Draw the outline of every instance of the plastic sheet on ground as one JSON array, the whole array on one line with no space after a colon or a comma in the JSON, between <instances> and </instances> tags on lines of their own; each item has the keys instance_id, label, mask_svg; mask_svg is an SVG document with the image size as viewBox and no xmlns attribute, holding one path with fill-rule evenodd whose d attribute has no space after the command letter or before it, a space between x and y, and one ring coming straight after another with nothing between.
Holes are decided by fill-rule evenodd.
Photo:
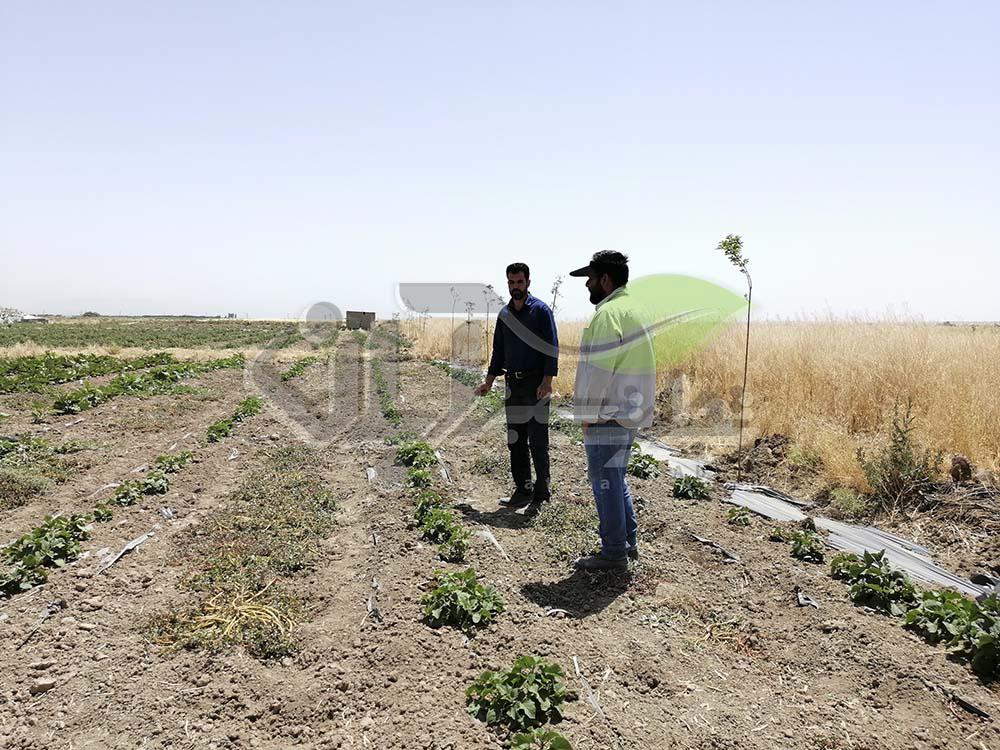
<instances>
[{"instance_id":1,"label":"plastic sheet on ground","mask_svg":"<svg viewBox=\"0 0 1000 750\"><path fill-rule=\"evenodd\" d=\"M929 550L913 542L874 527L862 527L819 516L813 516L816 528L828 533L827 542L836 549L860 554L866 551L877 552L884 549L886 558L891 564L914 578L936 586L950 587L974 597L988 592L988 588L973 583L942 568L931 559ZM730 485L733 494L725 501L732 504L742 506L760 515L779 521L803 521L808 515L802 510L809 505L769 488L750 485Z\"/></svg>"},{"instance_id":2,"label":"plastic sheet on ground","mask_svg":"<svg viewBox=\"0 0 1000 750\"><path fill-rule=\"evenodd\" d=\"M711 480L714 476L714 472L706 468L702 462L681 456L678 450L667 445L658 440L642 437L638 437L636 441L641 450L667 466L673 478L681 478L690 476L705 480Z\"/></svg>"}]
</instances>

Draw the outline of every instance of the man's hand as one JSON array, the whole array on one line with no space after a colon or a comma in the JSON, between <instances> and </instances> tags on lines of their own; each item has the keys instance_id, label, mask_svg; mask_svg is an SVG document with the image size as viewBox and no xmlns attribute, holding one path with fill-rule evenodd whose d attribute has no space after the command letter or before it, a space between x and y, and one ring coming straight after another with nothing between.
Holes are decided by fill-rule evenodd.
<instances>
[{"instance_id":1,"label":"man's hand","mask_svg":"<svg viewBox=\"0 0 1000 750\"><path fill-rule=\"evenodd\" d=\"M481 384L474 389L474 395L478 397L484 396L491 390L492 386L492 382L488 381Z\"/></svg>"},{"instance_id":2,"label":"man's hand","mask_svg":"<svg viewBox=\"0 0 1000 750\"><path fill-rule=\"evenodd\" d=\"M594 423L582 422L581 423L581 429L584 435L586 435L589 427Z\"/></svg>"},{"instance_id":3,"label":"man's hand","mask_svg":"<svg viewBox=\"0 0 1000 750\"><path fill-rule=\"evenodd\" d=\"M552 393L552 387L551 378L547 377L546 376L536 390L536 398L538 402L551 397Z\"/></svg>"}]
</instances>

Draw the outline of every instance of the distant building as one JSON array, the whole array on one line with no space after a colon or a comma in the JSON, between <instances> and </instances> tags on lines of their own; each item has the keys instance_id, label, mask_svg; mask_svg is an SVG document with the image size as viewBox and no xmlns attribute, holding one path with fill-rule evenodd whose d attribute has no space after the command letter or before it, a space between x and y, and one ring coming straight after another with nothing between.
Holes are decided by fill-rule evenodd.
<instances>
[{"instance_id":1,"label":"distant building","mask_svg":"<svg viewBox=\"0 0 1000 750\"><path fill-rule=\"evenodd\" d=\"M40 316L30 314L26 314L21 318L19 322L30 323L49 323L48 319Z\"/></svg>"},{"instance_id":2,"label":"distant building","mask_svg":"<svg viewBox=\"0 0 1000 750\"><path fill-rule=\"evenodd\" d=\"M346 311L346 328L350 330L362 329L365 330L371 330L376 318L375 312Z\"/></svg>"}]
</instances>

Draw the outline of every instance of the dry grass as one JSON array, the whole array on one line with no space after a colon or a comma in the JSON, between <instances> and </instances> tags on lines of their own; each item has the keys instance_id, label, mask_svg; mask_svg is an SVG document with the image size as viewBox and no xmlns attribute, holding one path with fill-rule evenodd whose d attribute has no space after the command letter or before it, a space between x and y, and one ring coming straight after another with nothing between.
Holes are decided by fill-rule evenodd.
<instances>
[{"instance_id":1,"label":"dry grass","mask_svg":"<svg viewBox=\"0 0 1000 750\"><path fill-rule=\"evenodd\" d=\"M1000 325L949 326L910 321L820 320L804 322L771 322L755 324L751 336L751 355L747 422L752 434L782 433L792 438L801 452L820 459L829 484L867 490L855 455L858 447L869 449L880 442L896 402L912 401L917 421L916 439L937 450L964 454L975 464L993 471L1000 470ZM658 387L662 392L684 375L682 410L689 415L701 415L714 404L725 418L738 410L743 357L743 329L737 323L678 366L658 373ZM449 359L453 350L449 319L404 322L406 334L414 339L416 356ZM454 358L484 364L483 323L476 321L471 328L473 345L466 350L466 324L460 321ZM571 356L562 357L555 390L570 396L576 369ZM578 321L559 322L560 341L567 351L576 347L585 323Z\"/></svg>"}]
</instances>

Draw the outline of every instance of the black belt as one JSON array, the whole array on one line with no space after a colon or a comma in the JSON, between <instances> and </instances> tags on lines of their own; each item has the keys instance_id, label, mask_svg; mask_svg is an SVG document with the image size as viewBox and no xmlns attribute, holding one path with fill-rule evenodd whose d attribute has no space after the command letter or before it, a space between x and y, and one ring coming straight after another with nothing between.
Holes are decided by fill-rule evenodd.
<instances>
[{"instance_id":1,"label":"black belt","mask_svg":"<svg viewBox=\"0 0 1000 750\"><path fill-rule=\"evenodd\" d=\"M519 371L508 371L507 375L517 380L520 380L535 376L541 375L541 371L536 369L537 370Z\"/></svg>"}]
</instances>

